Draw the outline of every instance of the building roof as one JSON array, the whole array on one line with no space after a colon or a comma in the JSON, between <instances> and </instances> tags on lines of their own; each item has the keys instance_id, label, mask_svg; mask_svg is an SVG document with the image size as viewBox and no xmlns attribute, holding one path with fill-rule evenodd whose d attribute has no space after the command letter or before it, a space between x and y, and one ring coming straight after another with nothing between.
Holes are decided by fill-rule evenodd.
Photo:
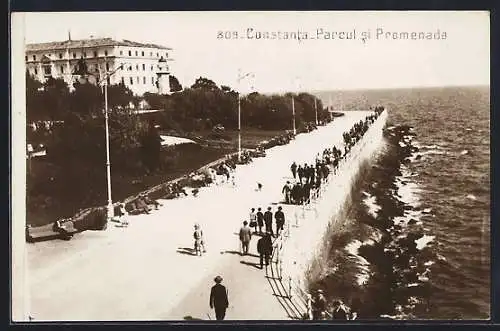
<instances>
[{"instance_id":1,"label":"building roof","mask_svg":"<svg viewBox=\"0 0 500 331\"><path fill-rule=\"evenodd\" d=\"M106 46L121 46L138 47L142 47L162 49L171 50L171 48L155 44L147 43L141 43L128 40L115 40L111 38L92 38L94 39L72 40L60 41L54 42L38 43L26 44L26 51L37 51L46 50L63 49L70 48L68 49L83 48Z\"/></svg>"}]
</instances>

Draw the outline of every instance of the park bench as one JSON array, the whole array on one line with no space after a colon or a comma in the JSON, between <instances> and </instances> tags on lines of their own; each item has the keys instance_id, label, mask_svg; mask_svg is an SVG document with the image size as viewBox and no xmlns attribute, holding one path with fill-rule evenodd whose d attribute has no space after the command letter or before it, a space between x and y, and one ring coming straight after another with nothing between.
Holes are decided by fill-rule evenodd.
<instances>
[{"instance_id":1,"label":"park bench","mask_svg":"<svg viewBox=\"0 0 500 331\"><path fill-rule=\"evenodd\" d=\"M59 238L65 238L66 236L64 233L58 232L54 230L54 224L53 223L42 226L34 227L28 226L26 229L26 238L28 242L34 242L38 241L54 239ZM70 235L79 231L74 227L73 221L69 220L61 223L61 227L65 229Z\"/></svg>"},{"instance_id":2,"label":"park bench","mask_svg":"<svg viewBox=\"0 0 500 331\"><path fill-rule=\"evenodd\" d=\"M136 203L138 202L138 198L135 199L129 202L125 205L125 210L131 215L138 215L146 212L144 210L143 208L137 208L137 207ZM149 212L154 209L154 205L148 204L147 205L148 212Z\"/></svg>"}]
</instances>

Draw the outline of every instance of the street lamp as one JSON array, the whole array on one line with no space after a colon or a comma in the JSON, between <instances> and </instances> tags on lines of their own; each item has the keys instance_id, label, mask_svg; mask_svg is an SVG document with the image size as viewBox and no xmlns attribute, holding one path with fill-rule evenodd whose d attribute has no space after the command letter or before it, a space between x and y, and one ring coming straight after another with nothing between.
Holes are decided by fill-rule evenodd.
<instances>
[{"instance_id":1,"label":"street lamp","mask_svg":"<svg viewBox=\"0 0 500 331\"><path fill-rule=\"evenodd\" d=\"M294 95L293 92L291 97L292 99L292 106L293 124L293 132L295 136L296 134L296 119L295 108ZM295 84L300 90L300 83L298 80L300 79L297 77L295 77Z\"/></svg>"},{"instance_id":2,"label":"street lamp","mask_svg":"<svg viewBox=\"0 0 500 331\"><path fill-rule=\"evenodd\" d=\"M317 104L317 99L315 95L314 99L315 115L315 119L316 125L317 127L319 123L318 122Z\"/></svg>"},{"instance_id":3,"label":"street lamp","mask_svg":"<svg viewBox=\"0 0 500 331\"><path fill-rule=\"evenodd\" d=\"M107 83L109 78L119 70L123 68L123 63L111 72L107 72L99 81L99 77L89 72L86 63L82 57L78 62L74 75L79 76L78 81L82 84L88 83L88 76L93 76L96 80L96 84L98 85L102 84L104 87L104 104L106 140L106 160L107 182L107 195L108 199L107 208L107 220L109 221L113 216L114 212L114 208L112 203L111 184L110 157L109 130L108 102L108 92Z\"/></svg>"},{"instance_id":4,"label":"street lamp","mask_svg":"<svg viewBox=\"0 0 500 331\"><path fill-rule=\"evenodd\" d=\"M238 76L237 80L238 86L238 134L238 161L241 162L241 156L242 152L241 147L241 101L240 92L241 88L240 83L243 79L249 76L255 77L253 73L247 73L243 75L241 73L241 69L239 69L238 72Z\"/></svg>"},{"instance_id":5,"label":"street lamp","mask_svg":"<svg viewBox=\"0 0 500 331\"><path fill-rule=\"evenodd\" d=\"M293 122L293 134L296 135L296 127L295 114L295 110L294 95L292 93L292 106Z\"/></svg>"}]
</instances>

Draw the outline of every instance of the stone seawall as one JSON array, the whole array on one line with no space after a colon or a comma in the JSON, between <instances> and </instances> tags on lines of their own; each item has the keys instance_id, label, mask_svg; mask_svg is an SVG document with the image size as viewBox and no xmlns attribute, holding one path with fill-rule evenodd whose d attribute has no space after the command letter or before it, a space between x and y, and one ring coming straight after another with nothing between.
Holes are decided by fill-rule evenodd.
<instances>
[{"instance_id":1,"label":"stone seawall","mask_svg":"<svg viewBox=\"0 0 500 331\"><path fill-rule=\"evenodd\" d=\"M331 174L327 184L322 186L320 196L308 206L287 206L288 218L287 237L285 234L279 255L279 261L278 268L281 269L282 281L295 297L302 296L302 300L298 300L299 304L307 301L307 285L308 274L313 260L322 253L321 251L324 247L324 235L329 227L342 227L343 208L350 197L352 186L356 180L364 161L370 161L383 145L383 128L386 123L388 115L386 109L370 127L363 137L351 150L346 158L340 164L336 174ZM305 310L305 305L301 305Z\"/></svg>"}]
</instances>

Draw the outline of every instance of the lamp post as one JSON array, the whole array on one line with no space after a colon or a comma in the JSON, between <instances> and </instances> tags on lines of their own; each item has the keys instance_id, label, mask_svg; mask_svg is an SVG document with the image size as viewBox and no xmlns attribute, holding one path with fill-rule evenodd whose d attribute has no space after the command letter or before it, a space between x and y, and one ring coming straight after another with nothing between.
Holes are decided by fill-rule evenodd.
<instances>
[{"instance_id":1,"label":"lamp post","mask_svg":"<svg viewBox=\"0 0 500 331\"><path fill-rule=\"evenodd\" d=\"M332 97L330 92L329 97L329 99L328 110L330 114L330 120L333 120L332 105Z\"/></svg>"},{"instance_id":2,"label":"lamp post","mask_svg":"<svg viewBox=\"0 0 500 331\"><path fill-rule=\"evenodd\" d=\"M238 76L237 80L238 86L238 134L238 161L241 162L241 156L242 152L241 147L241 101L240 92L241 88L240 83L243 79L249 76L254 76L254 74L252 73L247 73L243 75L241 73L241 69L239 69L238 72Z\"/></svg>"},{"instance_id":3,"label":"lamp post","mask_svg":"<svg viewBox=\"0 0 500 331\"><path fill-rule=\"evenodd\" d=\"M74 74L79 76L79 82L83 84L88 83L86 76L92 76L96 78L96 82L98 85L102 84L104 88L104 111L105 115L106 155L107 188L107 219L108 221L113 217L114 211L112 200L111 182L110 159L109 126L108 101L108 86L107 82L109 78L119 70L123 68L123 64L119 66L111 72L106 72L103 78L100 79L93 74L89 72L86 64L82 57L76 66L78 66Z\"/></svg>"},{"instance_id":4,"label":"lamp post","mask_svg":"<svg viewBox=\"0 0 500 331\"><path fill-rule=\"evenodd\" d=\"M317 104L317 99L318 98L314 97L314 101L315 113L315 117L316 127L319 124L318 121Z\"/></svg>"},{"instance_id":5,"label":"lamp post","mask_svg":"<svg viewBox=\"0 0 500 331\"><path fill-rule=\"evenodd\" d=\"M295 109L294 94L292 92L292 106L293 124L293 132L295 136L297 134L296 129L296 116ZM300 90L300 84L299 77L295 77L294 81L294 85Z\"/></svg>"}]
</instances>

